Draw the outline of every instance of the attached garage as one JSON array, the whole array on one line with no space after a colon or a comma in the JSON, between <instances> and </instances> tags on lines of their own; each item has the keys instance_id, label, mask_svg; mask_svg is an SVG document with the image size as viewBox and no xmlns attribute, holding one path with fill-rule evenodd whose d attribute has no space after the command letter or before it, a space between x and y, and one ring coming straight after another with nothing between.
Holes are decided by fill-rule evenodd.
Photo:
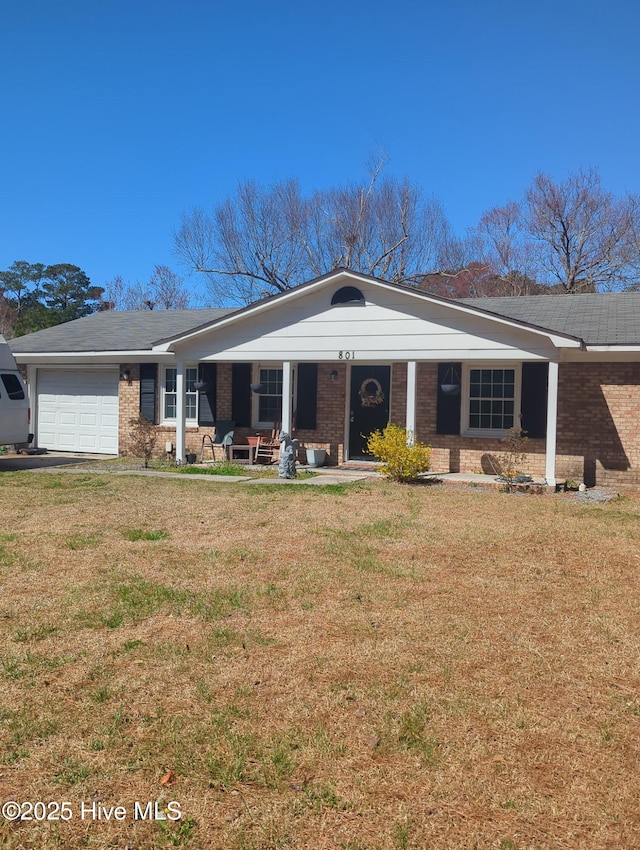
<instances>
[{"instance_id":1,"label":"attached garage","mask_svg":"<svg viewBox=\"0 0 640 850\"><path fill-rule=\"evenodd\" d=\"M118 396L119 374L117 369L91 370L39 369L37 376L37 446L52 450L112 454L118 454Z\"/></svg>"}]
</instances>

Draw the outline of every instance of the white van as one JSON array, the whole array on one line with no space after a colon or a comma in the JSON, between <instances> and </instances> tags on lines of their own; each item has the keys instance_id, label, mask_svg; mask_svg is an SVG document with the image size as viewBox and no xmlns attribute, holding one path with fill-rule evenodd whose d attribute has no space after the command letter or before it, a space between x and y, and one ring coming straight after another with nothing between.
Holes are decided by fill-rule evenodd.
<instances>
[{"instance_id":1,"label":"white van","mask_svg":"<svg viewBox=\"0 0 640 850\"><path fill-rule=\"evenodd\" d=\"M0 334L0 445L24 443L29 443L29 402L26 387L21 377L14 357L8 344Z\"/></svg>"}]
</instances>

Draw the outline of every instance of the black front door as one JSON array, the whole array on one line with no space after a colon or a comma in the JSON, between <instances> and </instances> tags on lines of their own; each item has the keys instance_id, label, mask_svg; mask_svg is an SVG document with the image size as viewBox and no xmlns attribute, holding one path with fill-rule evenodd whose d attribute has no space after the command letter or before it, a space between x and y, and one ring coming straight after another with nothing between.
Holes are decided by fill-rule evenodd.
<instances>
[{"instance_id":1,"label":"black front door","mask_svg":"<svg viewBox=\"0 0 640 850\"><path fill-rule=\"evenodd\" d=\"M349 460L373 460L372 456L366 453L367 438L373 431L385 428L389 420L390 366L366 366L352 365L351 372L349 445Z\"/></svg>"}]
</instances>

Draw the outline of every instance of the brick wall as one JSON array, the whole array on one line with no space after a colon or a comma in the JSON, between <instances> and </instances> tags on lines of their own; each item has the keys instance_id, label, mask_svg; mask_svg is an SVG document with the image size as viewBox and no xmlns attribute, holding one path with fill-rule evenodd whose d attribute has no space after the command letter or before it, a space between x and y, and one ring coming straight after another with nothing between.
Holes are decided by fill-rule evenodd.
<instances>
[{"instance_id":1,"label":"brick wall","mask_svg":"<svg viewBox=\"0 0 640 850\"><path fill-rule=\"evenodd\" d=\"M640 411L640 363L591 363L587 364L561 364L559 368L559 392L557 436L557 477L566 477L592 484L640 486L640 436L638 428L638 415ZM417 438L432 445L432 467L434 471L492 472L490 455L504 454L505 446L500 440L469 438L436 434L437 364L418 364ZM535 476L545 476L545 439L528 439L527 458L523 471Z\"/></svg>"},{"instance_id":2,"label":"brick wall","mask_svg":"<svg viewBox=\"0 0 640 850\"><path fill-rule=\"evenodd\" d=\"M560 364L557 457L557 475L593 484L597 483L623 486L640 486L640 439L638 425L640 406L640 363ZM505 447L502 441L436 434L437 363L418 363L417 368L417 439L432 445L432 469L436 472L460 471L492 473L491 456L503 454ZM347 363L318 365L317 429L297 431L302 448L325 448L330 465L344 462L345 403L347 388ZM130 443L130 419L138 415L139 407L139 367L135 364L121 364L121 370L127 366L131 372L130 381L120 380L120 413L119 436L120 453L126 454ZM404 426L406 402L406 364L393 364L390 420ZM218 364L218 373L216 417L220 419L231 419L231 364ZM545 476L545 440L529 439L527 449L527 460L523 470L535 476ZM203 434L212 432L210 428L186 427L186 450L200 455ZM159 426L156 455L164 455L166 440L175 443L175 428ZM255 431L240 427L235 434L239 440Z\"/></svg>"},{"instance_id":3,"label":"brick wall","mask_svg":"<svg viewBox=\"0 0 640 850\"><path fill-rule=\"evenodd\" d=\"M120 375L126 367L130 372L129 382L120 377L119 388L119 453L125 455L131 451L131 419L136 418L140 410L140 372L138 364L120 364ZM198 458L200 457L203 435L212 433L212 428L187 427L185 432L186 452L195 452ZM166 456L166 442L171 440L175 452L176 431L175 427L159 425L156 428L157 438L154 456L159 457ZM229 367L229 410L230 408L230 365ZM218 412L219 418L229 418L229 416L223 416ZM158 404L162 403L158 396Z\"/></svg>"},{"instance_id":4,"label":"brick wall","mask_svg":"<svg viewBox=\"0 0 640 850\"><path fill-rule=\"evenodd\" d=\"M438 363L418 363L417 368L417 439L432 446L431 468L435 472L463 472L493 474L494 468L492 458L505 452L505 445L498 439L466 437L436 433ZM528 440L528 458L523 470L531 475L542 476L545 469L544 440Z\"/></svg>"},{"instance_id":5,"label":"brick wall","mask_svg":"<svg viewBox=\"0 0 640 850\"><path fill-rule=\"evenodd\" d=\"M613 485L640 486L640 435L638 424L640 409L640 363L592 363L588 364L561 364L559 372L559 397L557 459L559 474L590 484L599 483Z\"/></svg>"},{"instance_id":6,"label":"brick wall","mask_svg":"<svg viewBox=\"0 0 640 850\"><path fill-rule=\"evenodd\" d=\"M344 461L344 423L347 376L346 364L318 364L318 379L317 428L313 430L299 430L296 434L303 448L323 448L327 453L327 462L333 466ZM138 365L121 364L120 371L126 367L130 369L130 381L120 380L119 389L120 416L119 427L119 448L121 455L130 452L130 420L138 415L140 395L139 370ZM220 363L217 369L216 419L231 420L232 389L231 391L232 367L230 363ZM187 426L185 434L186 452L195 452L200 457L203 435L212 433L212 428ZM175 427L158 425L155 456L164 456L166 440L172 441L175 449ZM236 431L236 438L239 443L249 435L257 433L255 429L238 427ZM331 378L331 372L336 372L336 378ZM210 449L205 455L210 458Z\"/></svg>"},{"instance_id":7,"label":"brick wall","mask_svg":"<svg viewBox=\"0 0 640 850\"><path fill-rule=\"evenodd\" d=\"M140 373L138 364L120 364L119 369L120 374L119 387L119 418L118 441L119 453L125 455L129 453L130 447L130 420L138 416L139 412L140 392ZM121 377L125 368L130 370L130 380L126 381Z\"/></svg>"},{"instance_id":8,"label":"brick wall","mask_svg":"<svg viewBox=\"0 0 640 850\"><path fill-rule=\"evenodd\" d=\"M298 430L295 436L300 440L302 448L324 448L327 452L327 463L332 466L344 462L345 405L347 382L347 368L345 363L319 363L318 368L317 417L315 430ZM331 377L331 372L335 373L335 378Z\"/></svg>"}]
</instances>

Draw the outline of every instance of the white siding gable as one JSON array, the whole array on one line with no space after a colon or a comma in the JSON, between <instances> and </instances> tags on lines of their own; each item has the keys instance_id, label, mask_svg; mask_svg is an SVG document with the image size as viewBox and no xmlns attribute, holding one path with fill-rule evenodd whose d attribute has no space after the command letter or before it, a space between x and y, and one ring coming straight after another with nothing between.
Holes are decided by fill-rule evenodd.
<instances>
[{"instance_id":1,"label":"white siding gable","mask_svg":"<svg viewBox=\"0 0 640 850\"><path fill-rule=\"evenodd\" d=\"M330 285L300 293L298 297L267 302L251 314L241 316L174 344L176 352L186 360L281 361L336 361L349 352L349 358L357 361L460 360L545 359L553 356L555 347L547 335L450 305L415 296L397 289L364 280L346 281L357 285L365 297L365 305L330 305L331 297L344 281L337 280Z\"/></svg>"}]
</instances>

